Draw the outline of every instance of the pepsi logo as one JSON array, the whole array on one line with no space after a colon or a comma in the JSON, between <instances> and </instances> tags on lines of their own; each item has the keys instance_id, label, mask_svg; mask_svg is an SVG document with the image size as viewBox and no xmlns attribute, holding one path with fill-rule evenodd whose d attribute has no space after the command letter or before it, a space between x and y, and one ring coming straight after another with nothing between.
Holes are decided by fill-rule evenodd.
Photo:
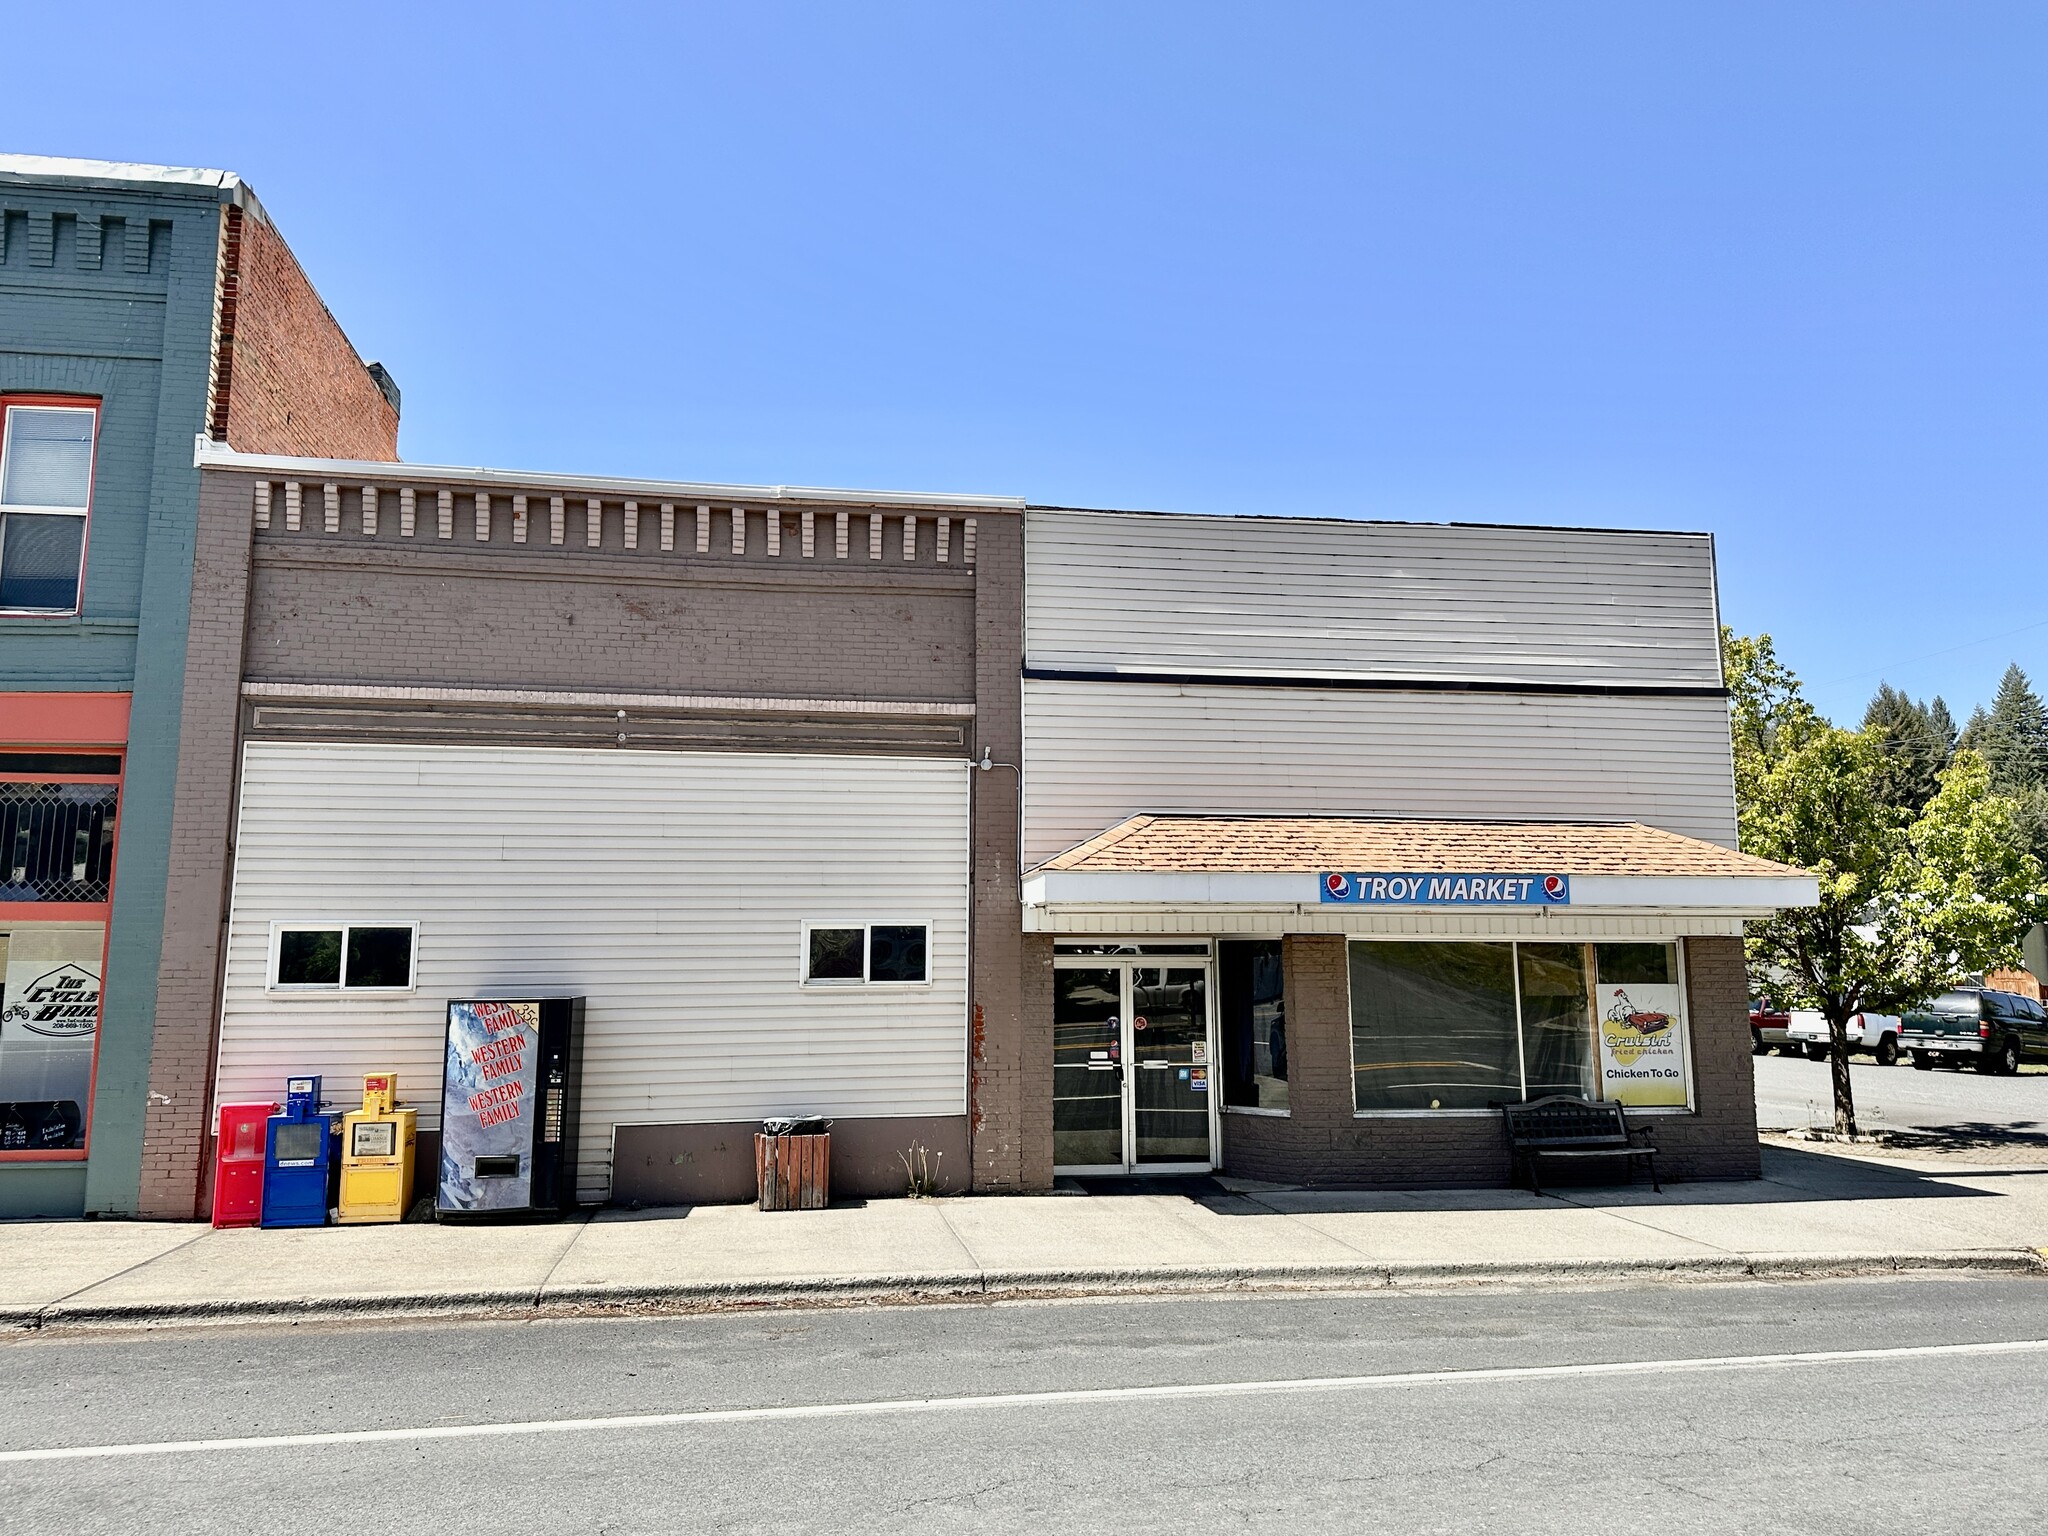
<instances>
[{"instance_id":1,"label":"pepsi logo","mask_svg":"<svg viewBox=\"0 0 2048 1536\"><path fill-rule=\"evenodd\" d=\"M1340 873L1330 873L1325 876L1325 887L1329 896L1334 899L1345 899L1350 893L1350 880L1347 875Z\"/></svg>"},{"instance_id":2,"label":"pepsi logo","mask_svg":"<svg viewBox=\"0 0 2048 1536\"><path fill-rule=\"evenodd\" d=\"M1554 902L1564 900L1567 885L1563 877L1556 875L1544 876L1543 887L1545 899Z\"/></svg>"}]
</instances>

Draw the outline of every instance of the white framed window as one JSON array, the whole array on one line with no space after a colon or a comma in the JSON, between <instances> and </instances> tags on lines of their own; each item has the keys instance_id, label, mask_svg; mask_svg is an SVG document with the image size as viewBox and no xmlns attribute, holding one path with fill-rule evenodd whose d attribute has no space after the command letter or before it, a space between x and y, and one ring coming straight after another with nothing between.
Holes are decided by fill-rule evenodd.
<instances>
[{"instance_id":1,"label":"white framed window","mask_svg":"<svg viewBox=\"0 0 2048 1536\"><path fill-rule=\"evenodd\" d=\"M930 921L905 919L851 920L808 920L801 927L801 980L805 986L930 986Z\"/></svg>"},{"instance_id":2,"label":"white framed window","mask_svg":"<svg viewBox=\"0 0 2048 1536\"><path fill-rule=\"evenodd\" d=\"M98 415L96 406L5 401L0 431L0 613L71 616L79 611Z\"/></svg>"},{"instance_id":3,"label":"white framed window","mask_svg":"<svg viewBox=\"0 0 2048 1536\"><path fill-rule=\"evenodd\" d=\"M405 992L414 987L418 924L414 922L307 922L274 923L271 932L268 987L275 991L342 992Z\"/></svg>"}]
</instances>

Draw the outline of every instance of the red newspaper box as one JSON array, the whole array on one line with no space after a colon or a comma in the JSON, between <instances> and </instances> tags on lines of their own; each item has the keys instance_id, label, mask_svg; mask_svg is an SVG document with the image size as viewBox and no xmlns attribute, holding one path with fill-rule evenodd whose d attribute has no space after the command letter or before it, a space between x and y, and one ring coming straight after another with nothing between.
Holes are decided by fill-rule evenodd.
<instances>
[{"instance_id":1,"label":"red newspaper box","mask_svg":"<svg viewBox=\"0 0 2048 1536\"><path fill-rule=\"evenodd\" d=\"M267 1121L278 1110L274 1102L221 1104L219 1112L212 1222L214 1227L256 1226L261 1219Z\"/></svg>"}]
</instances>

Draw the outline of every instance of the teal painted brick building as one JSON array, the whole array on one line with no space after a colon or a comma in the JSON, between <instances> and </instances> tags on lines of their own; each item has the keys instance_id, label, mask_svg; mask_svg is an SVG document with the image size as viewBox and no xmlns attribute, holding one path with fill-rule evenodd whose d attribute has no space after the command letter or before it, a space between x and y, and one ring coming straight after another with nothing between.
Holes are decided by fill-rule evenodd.
<instances>
[{"instance_id":1,"label":"teal painted brick building","mask_svg":"<svg viewBox=\"0 0 2048 1536\"><path fill-rule=\"evenodd\" d=\"M153 1032L186 663L199 483L194 444L203 435L244 449L396 458L397 390L355 355L245 183L230 173L0 154L0 885L0 1216L193 1215L189 1174L152 1178L143 1152L152 1105ZM205 1098L207 1063L158 1063L159 1100Z\"/></svg>"}]
</instances>

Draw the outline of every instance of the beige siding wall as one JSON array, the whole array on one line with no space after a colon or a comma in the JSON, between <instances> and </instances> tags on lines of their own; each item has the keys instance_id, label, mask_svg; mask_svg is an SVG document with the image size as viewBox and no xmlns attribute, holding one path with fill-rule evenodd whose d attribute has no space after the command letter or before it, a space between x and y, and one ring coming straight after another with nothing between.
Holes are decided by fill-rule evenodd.
<instances>
[{"instance_id":1,"label":"beige siding wall","mask_svg":"<svg viewBox=\"0 0 2048 1536\"><path fill-rule=\"evenodd\" d=\"M1733 847L1735 831L1726 703L1718 698L1624 697L1071 682L1027 679L1023 690L1027 868L1133 814L1144 812L1309 813L1454 817L1633 819Z\"/></svg>"},{"instance_id":2,"label":"beige siding wall","mask_svg":"<svg viewBox=\"0 0 2048 1536\"><path fill-rule=\"evenodd\" d=\"M1721 683L1711 538L1692 534L1034 510L1027 514L1027 663L1033 667L1170 673L1528 682L1585 686L1716 686Z\"/></svg>"},{"instance_id":3,"label":"beige siding wall","mask_svg":"<svg viewBox=\"0 0 2048 1536\"><path fill-rule=\"evenodd\" d=\"M436 1125L445 999L539 989L588 997L580 1182L584 1199L605 1195L614 1125L755 1120L774 1113L813 1112L845 1117L960 1116L967 1110L967 772L955 761L426 746L303 746L254 742L246 750L216 1089L219 1100L274 1097L286 1073L325 1072L329 1098L349 1099L361 1073L392 1068L427 1130ZM271 925L298 920L419 921L417 990L385 999L266 990ZM801 922L829 918L930 920L933 984L925 988L819 989L799 986Z\"/></svg>"}]
</instances>

